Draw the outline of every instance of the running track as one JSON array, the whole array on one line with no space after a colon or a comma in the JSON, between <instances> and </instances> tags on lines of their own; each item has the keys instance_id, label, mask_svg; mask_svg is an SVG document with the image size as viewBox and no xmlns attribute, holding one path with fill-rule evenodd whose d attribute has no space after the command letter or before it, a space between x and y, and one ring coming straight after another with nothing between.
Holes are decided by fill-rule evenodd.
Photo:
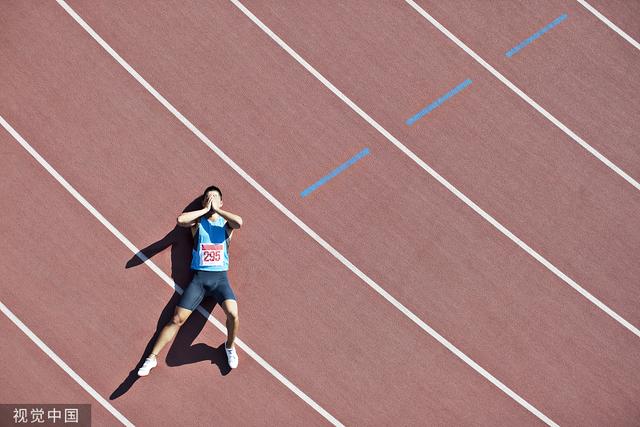
<instances>
[{"instance_id":1,"label":"running track","mask_svg":"<svg viewBox=\"0 0 640 427\"><path fill-rule=\"evenodd\" d=\"M519 425L636 425L640 416L640 337L633 332L640 324L640 262L640 191L528 104L404 2L308 2L304 4L248 1L244 5L383 129L554 267L549 269L446 188L318 80L231 3L177 2L68 2L71 7L160 94L287 210L289 217L218 156L148 92L55 2L9 2L0 19L0 109L2 117L119 232L181 287L188 283L189 237L174 227L176 214L190 205L206 185L216 182L225 192L225 207L246 219L233 244L231 278L240 301L242 340L312 401L310 405L242 350L239 370L228 373L221 346L225 335L198 313L190 318L152 376L136 381L134 374L157 328L166 322L179 296L44 169L8 132L0 132L3 178L0 185L3 240L1 302L109 404L102 406L3 315L1 403L92 403L94 425L118 424L114 411L135 425L320 425L336 420L346 425ZM566 1L498 4L419 1L419 5L551 114L636 181L640 178L640 78L640 52L577 3ZM639 8L624 1L592 4L638 41ZM303 199L299 193L365 147L371 153ZM404 121L467 78L473 83L410 127ZM506 393L427 333L423 321L510 391ZM503 53L563 13L567 19L509 59ZM309 229L333 247L328 251L309 235ZM592 296L580 295L558 272ZM593 299L629 323L622 325Z\"/></svg>"}]
</instances>

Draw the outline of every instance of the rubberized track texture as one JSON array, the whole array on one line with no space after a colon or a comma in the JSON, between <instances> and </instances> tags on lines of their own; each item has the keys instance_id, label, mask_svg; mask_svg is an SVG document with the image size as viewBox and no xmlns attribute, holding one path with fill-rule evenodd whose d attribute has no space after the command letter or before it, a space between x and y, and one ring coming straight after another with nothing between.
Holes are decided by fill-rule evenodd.
<instances>
[{"instance_id":1,"label":"rubberized track texture","mask_svg":"<svg viewBox=\"0 0 640 427\"><path fill-rule=\"evenodd\" d=\"M26 2L6 1L0 19L0 157L2 316L0 403L91 403L93 425L577 425L638 425L640 374L640 190L640 145L639 8L631 1L470 2L402 1L209 2L195 1ZM239 302L239 369L229 370L224 353L225 315L206 299L160 356L158 367L141 380L135 375L190 279L191 235L174 223L177 213L197 207L202 189L213 183L223 189L225 208L244 217L244 226L234 234L229 276Z\"/></svg>"}]
</instances>

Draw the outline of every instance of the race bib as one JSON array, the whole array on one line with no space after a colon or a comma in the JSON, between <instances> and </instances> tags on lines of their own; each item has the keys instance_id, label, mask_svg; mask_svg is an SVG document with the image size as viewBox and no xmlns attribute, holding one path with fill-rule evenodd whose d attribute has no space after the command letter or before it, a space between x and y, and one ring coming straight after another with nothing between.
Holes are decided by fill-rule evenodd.
<instances>
[{"instance_id":1,"label":"race bib","mask_svg":"<svg viewBox=\"0 0 640 427\"><path fill-rule=\"evenodd\" d=\"M223 266L224 262L223 256L224 246L223 244L219 244L201 243L200 248L200 265L205 266Z\"/></svg>"}]
</instances>

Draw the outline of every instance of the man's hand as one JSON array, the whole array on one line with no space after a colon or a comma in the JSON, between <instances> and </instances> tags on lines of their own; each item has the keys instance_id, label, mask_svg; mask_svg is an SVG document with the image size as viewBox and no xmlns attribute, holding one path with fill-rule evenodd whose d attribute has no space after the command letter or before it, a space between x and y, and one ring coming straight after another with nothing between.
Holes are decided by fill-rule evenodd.
<instances>
[{"instance_id":1,"label":"man's hand","mask_svg":"<svg viewBox=\"0 0 640 427\"><path fill-rule=\"evenodd\" d=\"M216 201L209 196L208 195L203 204L203 208L199 210L188 212L184 212L178 216L177 220L177 224L182 227L192 227L196 225L199 218L210 214L212 211Z\"/></svg>"},{"instance_id":2,"label":"man's hand","mask_svg":"<svg viewBox=\"0 0 640 427\"><path fill-rule=\"evenodd\" d=\"M217 213L221 205L221 203L220 198L213 195L215 193L209 193L207 201L207 207L209 210L213 210L214 213Z\"/></svg>"}]
</instances>

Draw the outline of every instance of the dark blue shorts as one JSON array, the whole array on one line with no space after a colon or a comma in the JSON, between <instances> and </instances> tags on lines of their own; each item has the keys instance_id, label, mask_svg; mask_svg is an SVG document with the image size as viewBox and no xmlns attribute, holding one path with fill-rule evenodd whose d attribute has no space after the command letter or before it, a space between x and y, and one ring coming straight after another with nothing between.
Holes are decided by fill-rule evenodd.
<instances>
[{"instance_id":1,"label":"dark blue shorts","mask_svg":"<svg viewBox=\"0 0 640 427\"><path fill-rule=\"evenodd\" d=\"M226 271L211 271L195 270L194 277L187 287L178 303L178 306L193 311L202 301L205 296L213 296L219 305L226 299L237 300L231 288L228 280Z\"/></svg>"}]
</instances>

